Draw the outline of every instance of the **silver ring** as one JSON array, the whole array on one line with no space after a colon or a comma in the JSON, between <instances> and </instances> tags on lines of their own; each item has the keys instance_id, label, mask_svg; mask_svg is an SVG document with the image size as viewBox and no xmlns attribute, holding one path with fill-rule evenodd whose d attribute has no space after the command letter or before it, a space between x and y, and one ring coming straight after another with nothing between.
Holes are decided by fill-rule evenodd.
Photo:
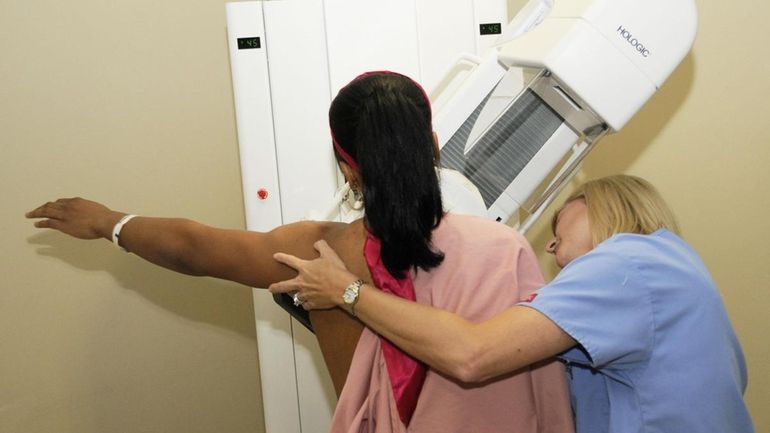
<instances>
[{"instance_id":1,"label":"silver ring","mask_svg":"<svg viewBox=\"0 0 770 433\"><path fill-rule=\"evenodd\" d=\"M293 301L294 305L299 307L300 306L305 302L304 300L300 300L299 297L299 293L295 293L293 296Z\"/></svg>"}]
</instances>

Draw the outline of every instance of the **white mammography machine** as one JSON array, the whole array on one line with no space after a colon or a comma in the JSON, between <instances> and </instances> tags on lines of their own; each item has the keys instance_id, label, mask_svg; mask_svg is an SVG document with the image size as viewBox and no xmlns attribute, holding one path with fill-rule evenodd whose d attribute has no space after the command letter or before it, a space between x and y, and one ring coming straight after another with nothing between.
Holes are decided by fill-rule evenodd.
<instances>
[{"instance_id":1,"label":"white mammography machine","mask_svg":"<svg viewBox=\"0 0 770 433\"><path fill-rule=\"evenodd\" d=\"M442 165L464 174L479 190L487 216L504 222L523 214L521 229L527 229L572 174L594 143L606 133L620 130L665 80L690 49L695 34L696 12L693 0L532 0L509 22L506 0L274 0L227 3L227 20L247 228L262 231L305 218L314 210L327 209L341 183L332 151L327 112L331 99L341 87L363 71L388 69L403 73L422 83L429 92L434 108L434 127L440 139ZM326 431L336 399L313 334L277 306L268 292L253 290L266 428L268 432Z\"/></svg>"},{"instance_id":2,"label":"white mammography machine","mask_svg":"<svg viewBox=\"0 0 770 433\"><path fill-rule=\"evenodd\" d=\"M432 95L436 113L434 125L442 145L442 164L465 174L481 191L490 218L506 222L520 212L525 216L520 229L525 232L575 171L592 146L606 133L620 130L663 83L693 45L697 24L696 8L693 0L670 1L608 0L531 0L513 19L500 36L494 49L482 58L468 56L456 64L456 74L449 74Z\"/></svg>"}]
</instances>

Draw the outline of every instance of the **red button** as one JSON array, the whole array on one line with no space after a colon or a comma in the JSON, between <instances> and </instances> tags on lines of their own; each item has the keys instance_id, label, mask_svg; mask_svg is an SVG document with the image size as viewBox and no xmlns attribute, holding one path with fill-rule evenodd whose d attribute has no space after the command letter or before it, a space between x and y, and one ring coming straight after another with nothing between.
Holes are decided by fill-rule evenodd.
<instances>
[{"instance_id":1,"label":"red button","mask_svg":"<svg viewBox=\"0 0 770 433\"><path fill-rule=\"evenodd\" d=\"M257 192L258 197L262 200L265 200L268 196L268 191L265 189L264 188L260 188Z\"/></svg>"}]
</instances>

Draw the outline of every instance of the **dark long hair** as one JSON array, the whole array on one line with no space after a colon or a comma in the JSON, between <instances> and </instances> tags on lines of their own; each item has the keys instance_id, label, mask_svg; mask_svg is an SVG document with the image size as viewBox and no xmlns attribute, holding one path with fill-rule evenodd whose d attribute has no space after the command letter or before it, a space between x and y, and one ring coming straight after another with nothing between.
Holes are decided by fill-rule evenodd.
<instances>
[{"instance_id":1,"label":"dark long hair","mask_svg":"<svg viewBox=\"0 0 770 433\"><path fill-rule=\"evenodd\" d=\"M401 279L409 268L428 270L443 262L444 254L434 249L431 243L432 232L439 224L443 214L440 188L435 168L430 104L421 88L409 78L396 73L382 72L365 74L344 87L332 102L329 114L331 129L337 145L357 163L362 184L365 210L365 222L369 231L382 241L381 257L390 274Z\"/></svg>"}]
</instances>

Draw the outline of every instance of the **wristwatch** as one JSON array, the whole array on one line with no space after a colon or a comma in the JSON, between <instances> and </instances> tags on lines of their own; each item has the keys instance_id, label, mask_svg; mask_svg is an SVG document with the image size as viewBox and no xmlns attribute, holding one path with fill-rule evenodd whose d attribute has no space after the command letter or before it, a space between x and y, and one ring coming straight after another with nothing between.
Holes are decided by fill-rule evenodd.
<instances>
[{"instance_id":1,"label":"wristwatch","mask_svg":"<svg viewBox=\"0 0 770 433\"><path fill-rule=\"evenodd\" d=\"M350 311L353 316L355 315L354 307L358 300L359 296L359 291L363 284L364 284L363 280L359 279L350 284L345 288L342 296L344 301L345 305L350 307Z\"/></svg>"}]
</instances>

